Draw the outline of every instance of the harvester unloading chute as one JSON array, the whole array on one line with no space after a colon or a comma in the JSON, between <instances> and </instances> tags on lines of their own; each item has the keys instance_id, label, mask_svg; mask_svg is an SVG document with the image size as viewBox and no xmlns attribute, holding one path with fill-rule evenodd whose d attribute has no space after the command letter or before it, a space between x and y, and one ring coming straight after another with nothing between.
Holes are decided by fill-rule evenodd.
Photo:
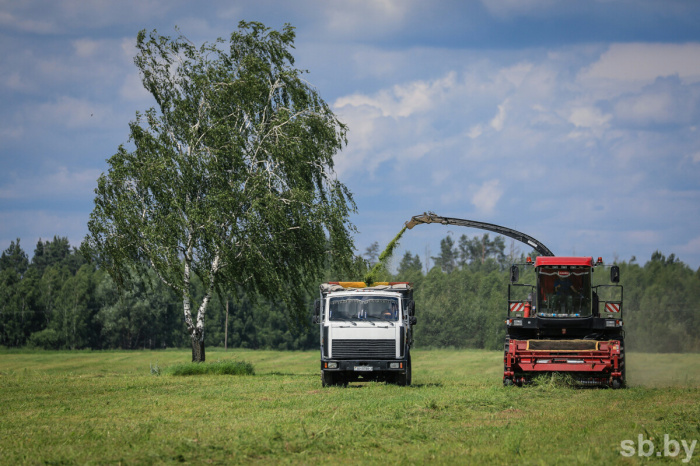
<instances>
[{"instance_id":1,"label":"harvester unloading chute","mask_svg":"<svg viewBox=\"0 0 700 466\"><path fill-rule=\"evenodd\" d=\"M489 223L478 221L439 216L432 212L428 212L421 215L413 216L405 225L407 229L411 229L415 226L421 224L439 223L445 225L454 225L477 228L494 232L518 240L531 247L543 256L554 256L550 249L534 238L516 230Z\"/></svg>"}]
</instances>

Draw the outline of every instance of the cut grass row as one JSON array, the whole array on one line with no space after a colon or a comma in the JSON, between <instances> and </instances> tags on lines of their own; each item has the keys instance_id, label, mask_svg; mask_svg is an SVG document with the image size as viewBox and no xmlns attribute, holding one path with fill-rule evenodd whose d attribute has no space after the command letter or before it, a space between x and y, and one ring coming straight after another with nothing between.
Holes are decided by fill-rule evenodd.
<instances>
[{"instance_id":1,"label":"cut grass row","mask_svg":"<svg viewBox=\"0 0 700 466\"><path fill-rule=\"evenodd\" d=\"M169 377L166 370L188 360L189 351L139 352L38 352L0 353L0 455L4 463L63 463L258 462L444 463L490 463L621 462L620 442L643 435L662 445L664 433L677 440L700 439L700 355L628 355L631 388L624 390L571 389L547 383L521 389L501 386L502 356L494 351L414 351L414 387L370 383L321 389L318 352L224 351L207 350L208 361L249 362L255 369L255 375L225 376L208 374L191 377ZM150 375L154 364L163 369L162 376Z\"/></svg>"}]
</instances>

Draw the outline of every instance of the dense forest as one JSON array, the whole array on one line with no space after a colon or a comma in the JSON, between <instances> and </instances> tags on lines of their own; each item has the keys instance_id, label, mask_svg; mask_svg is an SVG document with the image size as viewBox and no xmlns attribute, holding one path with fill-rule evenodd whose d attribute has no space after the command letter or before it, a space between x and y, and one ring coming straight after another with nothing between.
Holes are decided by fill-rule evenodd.
<instances>
[{"instance_id":1,"label":"dense forest","mask_svg":"<svg viewBox=\"0 0 700 466\"><path fill-rule=\"evenodd\" d=\"M0 255L0 345L7 347L32 347L50 349L121 349L185 347L190 344L182 319L182 301L154 277L133 277L119 288L106 272L87 262L76 248L71 248L66 237L37 242L31 261L17 239ZM507 254L504 238L486 235L471 237L463 236L456 242L449 236L441 240L438 255L422 262L419 256L406 252L399 262L396 273L383 278L414 282L418 323L415 333L417 347L441 347L498 349L502 346L510 265L513 261L513 253ZM700 352L700 270L693 271L673 254L668 256L656 251L643 266L634 259L619 263L624 294L624 312L628 347L633 351L656 352ZM290 322L283 302L270 302L232 290L215 296L207 314L206 345L211 346L289 350L312 349L318 347L318 329L309 322ZM358 258L357 277L378 260L379 246L375 242ZM322 280L357 279L326 270ZM309 313L317 292L308 289ZM520 282L528 282L525 273ZM196 293L204 294L199 286Z\"/></svg>"}]
</instances>

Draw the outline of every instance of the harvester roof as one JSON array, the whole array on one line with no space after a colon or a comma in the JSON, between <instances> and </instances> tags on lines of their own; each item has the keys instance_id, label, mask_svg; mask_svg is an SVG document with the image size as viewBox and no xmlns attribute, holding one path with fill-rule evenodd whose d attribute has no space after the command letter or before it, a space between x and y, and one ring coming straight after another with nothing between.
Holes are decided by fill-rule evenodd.
<instances>
[{"instance_id":1,"label":"harvester roof","mask_svg":"<svg viewBox=\"0 0 700 466\"><path fill-rule=\"evenodd\" d=\"M535 267L546 266L587 266L591 267L595 265L592 257L570 257L548 256L538 256L535 260Z\"/></svg>"}]
</instances>

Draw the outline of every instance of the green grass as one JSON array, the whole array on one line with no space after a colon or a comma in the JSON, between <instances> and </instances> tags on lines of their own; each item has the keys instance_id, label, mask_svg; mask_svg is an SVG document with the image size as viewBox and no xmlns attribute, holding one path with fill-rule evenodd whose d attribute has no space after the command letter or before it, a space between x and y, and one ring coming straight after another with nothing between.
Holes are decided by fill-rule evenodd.
<instances>
[{"instance_id":1,"label":"green grass","mask_svg":"<svg viewBox=\"0 0 700 466\"><path fill-rule=\"evenodd\" d=\"M168 369L189 361L190 350L119 352L0 352L0 456L3 464L26 463L231 463L406 463L469 464L636 463L645 458L620 456L620 441L637 439L640 434L661 446L665 434L678 441L700 439L700 355L628 354L628 376L631 387L625 390L577 389L546 383L521 388L501 386L502 356L499 352L443 350L413 351L413 387L368 383L322 389L317 352L231 351L207 349L207 361L249 361L256 374L230 377L209 374L187 377L166 376ZM157 365L164 375L151 375L152 366ZM698 446L693 463L700 458Z\"/></svg>"},{"instance_id":2,"label":"green grass","mask_svg":"<svg viewBox=\"0 0 700 466\"><path fill-rule=\"evenodd\" d=\"M179 376L206 375L255 375L254 366L250 362L232 361L222 361L220 360L213 363L206 362L204 363L192 363L194 362L175 364L168 367L165 373L170 375ZM151 373L155 375L159 375L161 371L158 364L151 366Z\"/></svg>"}]
</instances>

